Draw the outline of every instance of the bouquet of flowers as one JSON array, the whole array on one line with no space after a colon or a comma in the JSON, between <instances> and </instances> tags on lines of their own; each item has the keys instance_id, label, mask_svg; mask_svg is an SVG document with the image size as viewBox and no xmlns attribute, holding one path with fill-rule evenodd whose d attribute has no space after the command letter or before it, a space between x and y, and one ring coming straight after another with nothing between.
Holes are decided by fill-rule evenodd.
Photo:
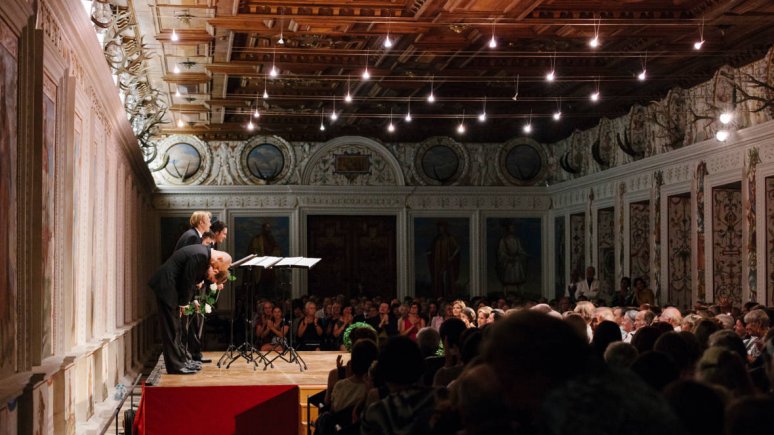
<instances>
[{"instance_id":1,"label":"bouquet of flowers","mask_svg":"<svg viewBox=\"0 0 774 435\"><path fill-rule=\"evenodd\" d=\"M213 308L219 297L220 293L220 286L215 283L211 283L202 295L198 296L184 308L184 315L191 315L195 313L198 313L203 316L212 312ZM229 281L236 281L236 276L230 274L227 279Z\"/></svg>"}]
</instances>

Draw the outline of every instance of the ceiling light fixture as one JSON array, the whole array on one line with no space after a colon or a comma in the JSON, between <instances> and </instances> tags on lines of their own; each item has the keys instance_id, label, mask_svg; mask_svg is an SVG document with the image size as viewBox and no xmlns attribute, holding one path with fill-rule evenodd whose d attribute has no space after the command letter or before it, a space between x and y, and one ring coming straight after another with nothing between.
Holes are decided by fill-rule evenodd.
<instances>
[{"instance_id":1,"label":"ceiling light fixture","mask_svg":"<svg viewBox=\"0 0 774 435\"><path fill-rule=\"evenodd\" d=\"M479 122L485 122L486 120L487 115L486 112L486 97L484 97L483 104L482 112L478 115L478 118Z\"/></svg>"},{"instance_id":2,"label":"ceiling light fixture","mask_svg":"<svg viewBox=\"0 0 774 435\"><path fill-rule=\"evenodd\" d=\"M554 54L551 59L551 67L550 71L546 74L545 79L549 82L553 82L555 79L555 74L556 56L556 52L554 52Z\"/></svg>"},{"instance_id":3,"label":"ceiling light fixture","mask_svg":"<svg viewBox=\"0 0 774 435\"><path fill-rule=\"evenodd\" d=\"M562 116L561 107L561 98L559 98L557 104L557 110L553 115L553 119L556 121L560 120L561 116Z\"/></svg>"},{"instance_id":4,"label":"ceiling light fixture","mask_svg":"<svg viewBox=\"0 0 774 435\"><path fill-rule=\"evenodd\" d=\"M280 46L285 44L284 35L284 8L281 13L280 35L280 36L277 42Z\"/></svg>"},{"instance_id":5,"label":"ceiling light fixture","mask_svg":"<svg viewBox=\"0 0 774 435\"><path fill-rule=\"evenodd\" d=\"M705 41L704 40L703 34L704 28L704 20L702 17L702 19L699 30L699 40L695 42L694 42L693 46L694 50L701 50L702 47Z\"/></svg>"},{"instance_id":6,"label":"ceiling light fixture","mask_svg":"<svg viewBox=\"0 0 774 435\"><path fill-rule=\"evenodd\" d=\"M532 132L531 120L532 112L531 110L530 112L528 120L528 121L523 127L523 132L526 134L528 134Z\"/></svg>"},{"instance_id":7,"label":"ceiling light fixture","mask_svg":"<svg viewBox=\"0 0 774 435\"><path fill-rule=\"evenodd\" d=\"M269 95L267 91L267 77L268 76L264 75L264 90L262 96L263 99L268 99L269 97Z\"/></svg>"},{"instance_id":8,"label":"ceiling light fixture","mask_svg":"<svg viewBox=\"0 0 774 435\"><path fill-rule=\"evenodd\" d=\"M410 123L412 120L411 112L410 107L411 101L411 97L409 97L408 101L408 105L406 114L405 118L404 118L407 123Z\"/></svg>"},{"instance_id":9,"label":"ceiling light fixture","mask_svg":"<svg viewBox=\"0 0 774 435\"><path fill-rule=\"evenodd\" d=\"M325 111L321 110L320 115L320 128L319 126L320 131L325 131L325 126L323 121L324 117L324 112Z\"/></svg>"},{"instance_id":10,"label":"ceiling light fixture","mask_svg":"<svg viewBox=\"0 0 774 435\"><path fill-rule=\"evenodd\" d=\"M431 76L431 85L430 92L427 99L428 103L433 103L435 102L434 89L434 76Z\"/></svg>"},{"instance_id":11,"label":"ceiling light fixture","mask_svg":"<svg viewBox=\"0 0 774 435\"><path fill-rule=\"evenodd\" d=\"M518 100L519 90L519 79L520 77L517 73L517 76L514 81L515 90L512 99L513 101L517 101Z\"/></svg>"},{"instance_id":12,"label":"ceiling light fixture","mask_svg":"<svg viewBox=\"0 0 774 435\"><path fill-rule=\"evenodd\" d=\"M647 51L641 60L642 67L642 71L637 75L638 80L643 81L646 79L646 71L647 55Z\"/></svg>"},{"instance_id":13,"label":"ceiling light fixture","mask_svg":"<svg viewBox=\"0 0 774 435\"><path fill-rule=\"evenodd\" d=\"M590 99L592 102L596 102L599 100L600 96L600 83L599 78L597 78L596 83L596 90L590 95Z\"/></svg>"},{"instance_id":14,"label":"ceiling light fixture","mask_svg":"<svg viewBox=\"0 0 774 435\"><path fill-rule=\"evenodd\" d=\"M260 114L258 109L257 106L254 110L253 115L254 118L259 118L260 116Z\"/></svg>"},{"instance_id":15,"label":"ceiling light fixture","mask_svg":"<svg viewBox=\"0 0 774 435\"><path fill-rule=\"evenodd\" d=\"M345 96L344 101L347 103L351 103L353 99L350 90L350 76L348 76L347 83L347 92Z\"/></svg>"},{"instance_id":16,"label":"ceiling light fixture","mask_svg":"<svg viewBox=\"0 0 774 435\"><path fill-rule=\"evenodd\" d=\"M395 127L393 123L393 117L392 108L390 111L389 125L388 123L387 131L391 133L395 131Z\"/></svg>"},{"instance_id":17,"label":"ceiling light fixture","mask_svg":"<svg viewBox=\"0 0 774 435\"><path fill-rule=\"evenodd\" d=\"M733 114L730 112L724 112L720 115L719 119L722 124L726 125L730 123L733 119Z\"/></svg>"},{"instance_id":18,"label":"ceiling light fixture","mask_svg":"<svg viewBox=\"0 0 774 435\"><path fill-rule=\"evenodd\" d=\"M175 97L181 97L181 93L180 92L179 87L177 87L175 93Z\"/></svg>"},{"instance_id":19,"label":"ceiling light fixture","mask_svg":"<svg viewBox=\"0 0 774 435\"><path fill-rule=\"evenodd\" d=\"M384 47L389 49L393 46L393 42L391 38L390 37L390 33L391 23L388 19L388 27L386 37L383 43Z\"/></svg>"},{"instance_id":20,"label":"ceiling light fixture","mask_svg":"<svg viewBox=\"0 0 774 435\"><path fill-rule=\"evenodd\" d=\"M493 49L497 47L497 41L495 37L495 23L493 20L492 25L492 27L491 38L488 44L489 48Z\"/></svg>"},{"instance_id":21,"label":"ceiling light fixture","mask_svg":"<svg viewBox=\"0 0 774 435\"><path fill-rule=\"evenodd\" d=\"M333 108L330 116L331 122L335 122L338 118L337 112L336 111L336 107L335 105L336 99L334 95L333 100Z\"/></svg>"},{"instance_id":22,"label":"ceiling light fixture","mask_svg":"<svg viewBox=\"0 0 774 435\"><path fill-rule=\"evenodd\" d=\"M362 79L365 80L369 80L370 78L370 74L368 68L368 53L366 53L366 57L365 68L362 74Z\"/></svg>"},{"instance_id":23,"label":"ceiling light fixture","mask_svg":"<svg viewBox=\"0 0 774 435\"><path fill-rule=\"evenodd\" d=\"M721 142L725 142L728 139L729 135L729 131L724 129L722 130L717 131L716 135L715 135L717 140Z\"/></svg>"},{"instance_id":24,"label":"ceiling light fixture","mask_svg":"<svg viewBox=\"0 0 774 435\"><path fill-rule=\"evenodd\" d=\"M177 122L177 127L179 128L183 128L185 126L184 122L181 117Z\"/></svg>"},{"instance_id":25,"label":"ceiling light fixture","mask_svg":"<svg viewBox=\"0 0 774 435\"><path fill-rule=\"evenodd\" d=\"M273 50L273 54L272 65L269 75L270 77L275 78L277 77L279 73L277 68L276 67L276 45Z\"/></svg>"},{"instance_id":26,"label":"ceiling light fixture","mask_svg":"<svg viewBox=\"0 0 774 435\"><path fill-rule=\"evenodd\" d=\"M180 69L179 64L176 63L173 69L173 73L176 74L180 74L181 70Z\"/></svg>"},{"instance_id":27,"label":"ceiling light fixture","mask_svg":"<svg viewBox=\"0 0 774 435\"><path fill-rule=\"evenodd\" d=\"M255 127L255 126L252 121L252 119L250 119L246 127L248 131L253 131Z\"/></svg>"},{"instance_id":28,"label":"ceiling light fixture","mask_svg":"<svg viewBox=\"0 0 774 435\"><path fill-rule=\"evenodd\" d=\"M599 28L601 23L601 19L597 21L595 18L594 25L594 36L589 42L589 46L592 48L598 48L600 44L599 37Z\"/></svg>"},{"instance_id":29,"label":"ceiling light fixture","mask_svg":"<svg viewBox=\"0 0 774 435\"><path fill-rule=\"evenodd\" d=\"M179 36L176 32L176 28L175 30L174 28L170 37L170 40L173 42L178 42L179 40Z\"/></svg>"}]
</instances>

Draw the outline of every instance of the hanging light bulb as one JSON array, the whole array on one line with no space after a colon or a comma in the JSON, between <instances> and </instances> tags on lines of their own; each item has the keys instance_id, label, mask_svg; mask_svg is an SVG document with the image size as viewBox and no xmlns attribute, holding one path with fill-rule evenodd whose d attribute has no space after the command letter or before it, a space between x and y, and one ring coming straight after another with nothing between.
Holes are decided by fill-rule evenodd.
<instances>
[{"instance_id":1,"label":"hanging light bulb","mask_svg":"<svg viewBox=\"0 0 774 435\"><path fill-rule=\"evenodd\" d=\"M331 121L336 121L338 118L337 112L333 111L330 116Z\"/></svg>"},{"instance_id":2,"label":"hanging light bulb","mask_svg":"<svg viewBox=\"0 0 774 435\"><path fill-rule=\"evenodd\" d=\"M274 64L273 64L269 73L269 76L273 78L276 78L278 75L278 70Z\"/></svg>"},{"instance_id":3,"label":"hanging light bulb","mask_svg":"<svg viewBox=\"0 0 774 435\"><path fill-rule=\"evenodd\" d=\"M390 121L389 125L388 123L387 131L391 133L395 131L395 127L392 121Z\"/></svg>"},{"instance_id":4,"label":"hanging light bulb","mask_svg":"<svg viewBox=\"0 0 774 435\"><path fill-rule=\"evenodd\" d=\"M179 88L177 88L175 93L175 97L179 97L177 98L181 97L181 94Z\"/></svg>"},{"instance_id":5,"label":"hanging light bulb","mask_svg":"<svg viewBox=\"0 0 774 435\"><path fill-rule=\"evenodd\" d=\"M323 123L321 121L320 128L319 126L320 131L325 131L325 127Z\"/></svg>"},{"instance_id":6,"label":"hanging light bulb","mask_svg":"<svg viewBox=\"0 0 774 435\"><path fill-rule=\"evenodd\" d=\"M721 123L725 125L729 124L732 120L733 118L733 114L729 112L724 112L720 115L719 119Z\"/></svg>"},{"instance_id":7,"label":"hanging light bulb","mask_svg":"<svg viewBox=\"0 0 774 435\"><path fill-rule=\"evenodd\" d=\"M725 130L719 130L716 134L716 139L721 142L723 142L727 140L729 136L729 131Z\"/></svg>"},{"instance_id":8,"label":"hanging light bulb","mask_svg":"<svg viewBox=\"0 0 774 435\"><path fill-rule=\"evenodd\" d=\"M347 92L345 96L344 101L347 103L351 103L353 99L352 96L350 92L350 78L348 75L347 84Z\"/></svg>"},{"instance_id":9,"label":"hanging light bulb","mask_svg":"<svg viewBox=\"0 0 774 435\"><path fill-rule=\"evenodd\" d=\"M464 134L466 130L464 123L464 122L461 121L457 128L457 133L462 134Z\"/></svg>"},{"instance_id":10,"label":"hanging light bulb","mask_svg":"<svg viewBox=\"0 0 774 435\"><path fill-rule=\"evenodd\" d=\"M599 99L600 95L599 91L594 91L590 96L590 100L593 102L597 102Z\"/></svg>"},{"instance_id":11,"label":"hanging light bulb","mask_svg":"<svg viewBox=\"0 0 774 435\"><path fill-rule=\"evenodd\" d=\"M703 33L704 25L704 21L703 18L699 29L699 40L695 42L694 42L693 46L694 50L701 50L702 47L705 41L704 42Z\"/></svg>"},{"instance_id":12,"label":"hanging light bulb","mask_svg":"<svg viewBox=\"0 0 774 435\"><path fill-rule=\"evenodd\" d=\"M255 126L252 121L253 120L249 120L247 126L246 126L248 131L253 131L255 127Z\"/></svg>"},{"instance_id":13,"label":"hanging light bulb","mask_svg":"<svg viewBox=\"0 0 774 435\"><path fill-rule=\"evenodd\" d=\"M647 50L644 56L641 61L642 67L641 73L639 73L637 77L639 81L644 81L646 78L646 74L647 54Z\"/></svg>"},{"instance_id":14,"label":"hanging light bulb","mask_svg":"<svg viewBox=\"0 0 774 435\"><path fill-rule=\"evenodd\" d=\"M405 119L406 122L409 123L413 120L412 119L410 108L410 106L411 100L409 96L407 111L404 119Z\"/></svg>"},{"instance_id":15,"label":"hanging light bulb","mask_svg":"<svg viewBox=\"0 0 774 435\"><path fill-rule=\"evenodd\" d=\"M519 81L520 75L519 77L518 73L514 84L515 90L514 94L512 98L513 101L517 101L518 100L519 90Z\"/></svg>"},{"instance_id":16,"label":"hanging light bulb","mask_svg":"<svg viewBox=\"0 0 774 435\"><path fill-rule=\"evenodd\" d=\"M181 72L180 68L178 64L175 64L174 68L173 69L173 73L175 74L179 74Z\"/></svg>"},{"instance_id":17,"label":"hanging light bulb","mask_svg":"<svg viewBox=\"0 0 774 435\"><path fill-rule=\"evenodd\" d=\"M170 37L170 40L174 42L178 42L179 40L179 36L176 32L176 28L175 30L174 28Z\"/></svg>"},{"instance_id":18,"label":"hanging light bulb","mask_svg":"<svg viewBox=\"0 0 774 435\"><path fill-rule=\"evenodd\" d=\"M325 111L321 110L320 115L320 128L319 126L320 131L325 131L325 126L323 121L324 117L324 112Z\"/></svg>"},{"instance_id":19,"label":"hanging light bulb","mask_svg":"<svg viewBox=\"0 0 774 435\"><path fill-rule=\"evenodd\" d=\"M254 118L259 118L260 116L260 114L258 109L257 106L254 110L253 115Z\"/></svg>"},{"instance_id":20,"label":"hanging light bulb","mask_svg":"<svg viewBox=\"0 0 774 435\"><path fill-rule=\"evenodd\" d=\"M393 46L393 42L390 37L389 33L388 33L384 41L384 44L383 44L385 48L390 48Z\"/></svg>"},{"instance_id":21,"label":"hanging light bulb","mask_svg":"<svg viewBox=\"0 0 774 435\"><path fill-rule=\"evenodd\" d=\"M643 81L646 79L646 70L644 69L637 75L638 80Z\"/></svg>"},{"instance_id":22,"label":"hanging light bulb","mask_svg":"<svg viewBox=\"0 0 774 435\"><path fill-rule=\"evenodd\" d=\"M562 111L558 110L553 114L553 119L556 121L560 120L561 116L561 112Z\"/></svg>"},{"instance_id":23,"label":"hanging light bulb","mask_svg":"<svg viewBox=\"0 0 774 435\"><path fill-rule=\"evenodd\" d=\"M497 42L495 36L495 24L493 20L492 25L492 27L491 38L488 44L489 48L493 49L497 47Z\"/></svg>"},{"instance_id":24,"label":"hanging light bulb","mask_svg":"<svg viewBox=\"0 0 774 435\"><path fill-rule=\"evenodd\" d=\"M370 78L370 74L368 68L368 53L366 53L366 57L365 68L362 74L363 81L364 80L369 80Z\"/></svg>"},{"instance_id":25,"label":"hanging light bulb","mask_svg":"<svg viewBox=\"0 0 774 435\"><path fill-rule=\"evenodd\" d=\"M434 89L434 76L431 76L431 85L430 92L427 99L428 103L433 103L435 102Z\"/></svg>"},{"instance_id":26,"label":"hanging light bulb","mask_svg":"<svg viewBox=\"0 0 774 435\"><path fill-rule=\"evenodd\" d=\"M527 134L531 133L532 132L532 128L531 123L527 122L523 127L523 132Z\"/></svg>"},{"instance_id":27,"label":"hanging light bulb","mask_svg":"<svg viewBox=\"0 0 774 435\"><path fill-rule=\"evenodd\" d=\"M183 128L185 125L183 120L182 119L178 119L177 123L177 127L179 128Z\"/></svg>"},{"instance_id":28,"label":"hanging light bulb","mask_svg":"<svg viewBox=\"0 0 774 435\"><path fill-rule=\"evenodd\" d=\"M545 77L546 81L551 82L553 82L555 79L555 72L556 71L552 70L548 72Z\"/></svg>"},{"instance_id":29,"label":"hanging light bulb","mask_svg":"<svg viewBox=\"0 0 774 435\"><path fill-rule=\"evenodd\" d=\"M479 123L480 122L485 122L486 120L487 115L486 114L486 97L484 97L484 101L482 111L478 116Z\"/></svg>"},{"instance_id":30,"label":"hanging light bulb","mask_svg":"<svg viewBox=\"0 0 774 435\"><path fill-rule=\"evenodd\" d=\"M263 99L268 99L269 97L269 95L266 89L264 89L262 96Z\"/></svg>"},{"instance_id":31,"label":"hanging light bulb","mask_svg":"<svg viewBox=\"0 0 774 435\"><path fill-rule=\"evenodd\" d=\"M406 116L405 117L405 121L407 122L411 122L413 118L412 117L410 112L407 112Z\"/></svg>"},{"instance_id":32,"label":"hanging light bulb","mask_svg":"<svg viewBox=\"0 0 774 435\"><path fill-rule=\"evenodd\" d=\"M601 23L600 22L595 20L594 25L594 36L589 42L589 46L592 48L598 48L600 44L599 35L599 27Z\"/></svg>"},{"instance_id":33,"label":"hanging light bulb","mask_svg":"<svg viewBox=\"0 0 774 435\"><path fill-rule=\"evenodd\" d=\"M277 42L280 45L284 45L285 42L283 33L284 31L284 9L283 9L281 17L280 32L280 36Z\"/></svg>"}]
</instances>

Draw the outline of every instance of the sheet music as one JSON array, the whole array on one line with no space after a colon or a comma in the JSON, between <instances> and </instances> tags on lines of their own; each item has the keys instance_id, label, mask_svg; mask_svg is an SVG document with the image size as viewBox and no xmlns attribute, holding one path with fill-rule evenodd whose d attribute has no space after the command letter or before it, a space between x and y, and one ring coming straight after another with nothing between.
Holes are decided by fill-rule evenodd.
<instances>
[{"instance_id":1,"label":"sheet music","mask_svg":"<svg viewBox=\"0 0 774 435\"><path fill-rule=\"evenodd\" d=\"M305 257L286 257L282 259L282 260L275 264L275 267L291 267L295 265L299 261L303 259Z\"/></svg>"},{"instance_id":2,"label":"sheet music","mask_svg":"<svg viewBox=\"0 0 774 435\"><path fill-rule=\"evenodd\" d=\"M257 256L242 264L242 267L258 267L259 263L262 261L267 257L263 256L260 257Z\"/></svg>"},{"instance_id":3,"label":"sheet music","mask_svg":"<svg viewBox=\"0 0 774 435\"><path fill-rule=\"evenodd\" d=\"M281 257L276 257L269 256L265 257L261 257L264 258L256 265L259 267L268 268L272 267L282 259Z\"/></svg>"},{"instance_id":4,"label":"sheet music","mask_svg":"<svg viewBox=\"0 0 774 435\"><path fill-rule=\"evenodd\" d=\"M232 263L233 264L229 267L238 267L247 262L256 257L256 254L251 254L243 258Z\"/></svg>"},{"instance_id":5,"label":"sheet music","mask_svg":"<svg viewBox=\"0 0 774 435\"><path fill-rule=\"evenodd\" d=\"M312 267L320 261L321 261L321 258L304 258L302 257L294 266L295 267L299 267L310 268Z\"/></svg>"}]
</instances>

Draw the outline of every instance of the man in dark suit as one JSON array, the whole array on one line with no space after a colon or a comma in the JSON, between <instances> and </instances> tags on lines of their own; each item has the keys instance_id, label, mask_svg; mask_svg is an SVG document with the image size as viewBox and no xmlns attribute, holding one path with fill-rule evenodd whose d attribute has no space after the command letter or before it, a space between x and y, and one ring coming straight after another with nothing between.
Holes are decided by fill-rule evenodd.
<instances>
[{"instance_id":1,"label":"man in dark suit","mask_svg":"<svg viewBox=\"0 0 774 435\"><path fill-rule=\"evenodd\" d=\"M170 258L157 270L148 283L156 295L158 304L164 357L167 372L171 374L190 374L195 372L193 365L187 363L181 344L180 321L183 307L189 304L193 298L195 285L206 278L216 282L228 276L228 267L231 262L231 257L225 252L215 251L204 245L198 244L184 247L174 252Z\"/></svg>"},{"instance_id":2,"label":"man in dark suit","mask_svg":"<svg viewBox=\"0 0 774 435\"><path fill-rule=\"evenodd\" d=\"M201 347L201 338L204 327L204 316L196 315L189 318L183 318L180 320L181 324L183 353L190 359L204 363L212 361L202 360ZM194 245L198 245L202 243L202 237L204 233L210 231L212 214L210 212L202 211L196 211L192 213L189 222L192 227L181 235L175 247L175 251L187 246Z\"/></svg>"},{"instance_id":3,"label":"man in dark suit","mask_svg":"<svg viewBox=\"0 0 774 435\"><path fill-rule=\"evenodd\" d=\"M201 244L202 240L202 234L205 232L210 230L211 220L211 213L204 211L195 211L191 216L189 221L191 228L182 234L178 240L175 247L175 251L185 246L197 244Z\"/></svg>"},{"instance_id":4,"label":"man in dark suit","mask_svg":"<svg viewBox=\"0 0 774 435\"><path fill-rule=\"evenodd\" d=\"M227 237L228 229L226 224L221 220L212 223L210 227L210 231L214 234L214 239L215 243L213 247L218 250L220 245L224 242Z\"/></svg>"}]
</instances>

